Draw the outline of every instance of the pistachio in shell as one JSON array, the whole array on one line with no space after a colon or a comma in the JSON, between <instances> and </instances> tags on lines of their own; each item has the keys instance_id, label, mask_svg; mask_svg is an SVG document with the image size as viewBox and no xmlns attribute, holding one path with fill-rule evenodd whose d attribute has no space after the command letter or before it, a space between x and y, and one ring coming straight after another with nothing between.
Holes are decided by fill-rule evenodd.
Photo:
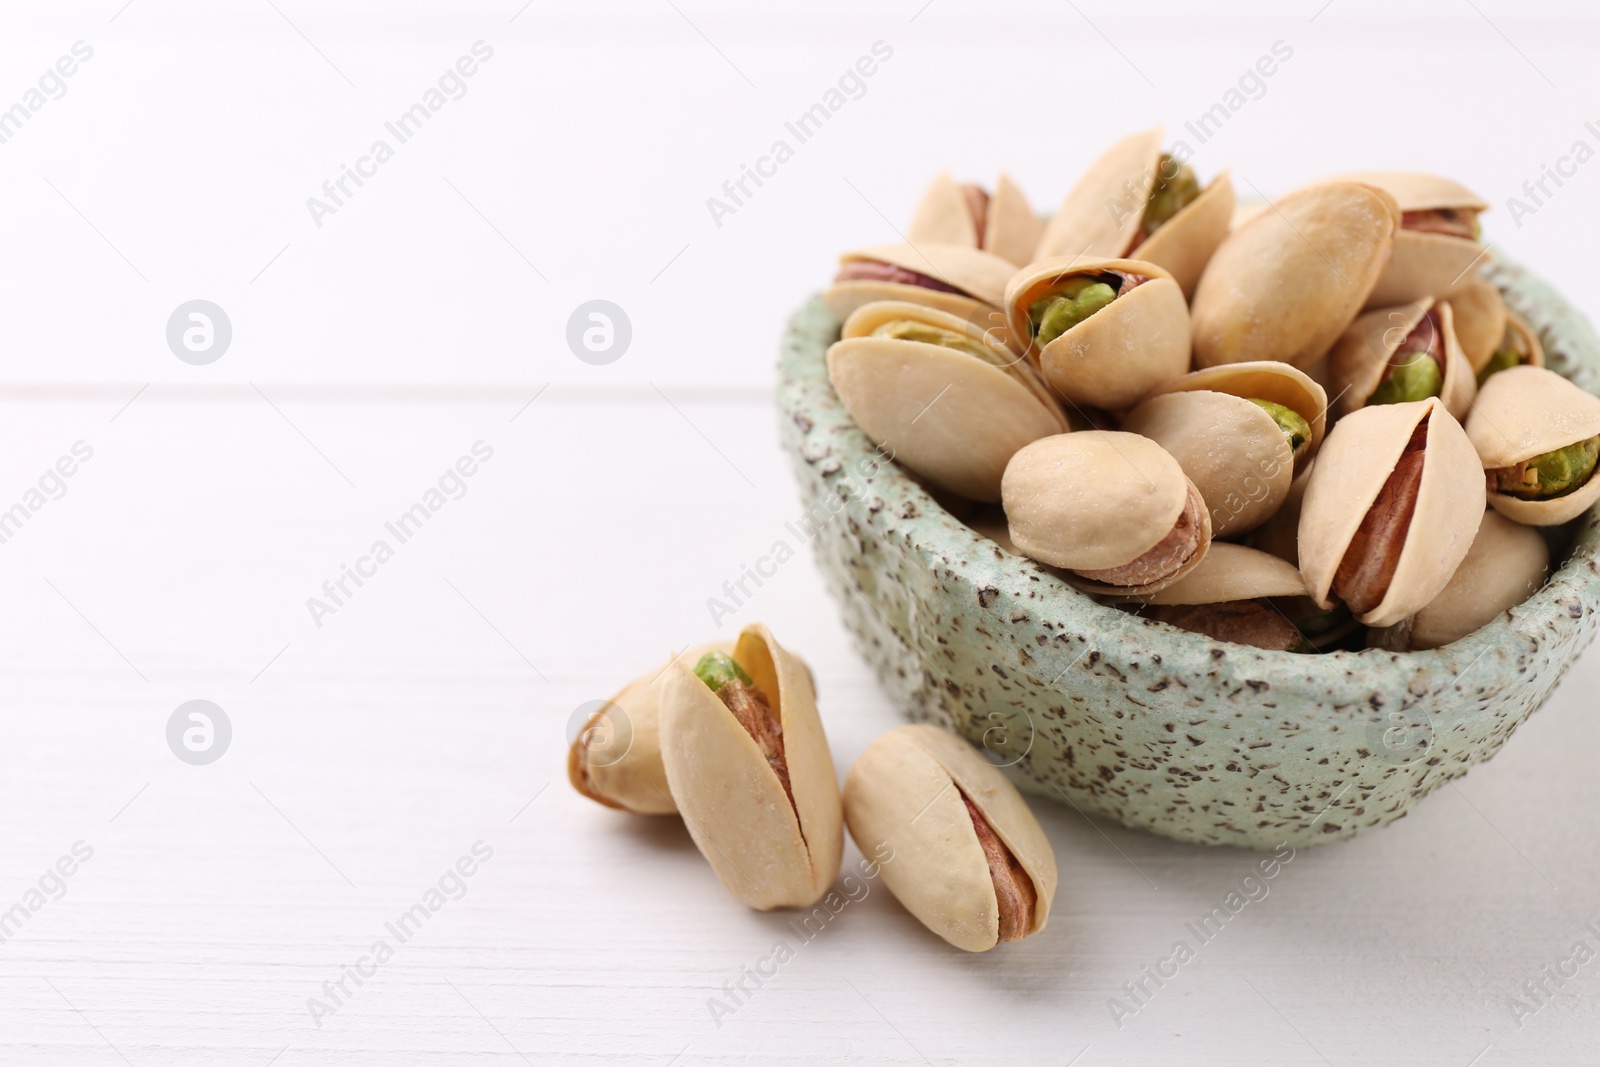
<instances>
[{"instance_id":1,"label":"pistachio in shell","mask_svg":"<svg viewBox=\"0 0 1600 1067\"><path fill-rule=\"evenodd\" d=\"M1067 578L1084 591L1114 595L1136 595L1154 592L1173 583L1198 566L1212 543L1211 517L1203 497L1175 459L1156 442L1136 434L1119 431L1080 431L1038 440L1018 451L1006 468L1002 484L1002 497L1012 542L1025 556L1068 572Z\"/></svg>"},{"instance_id":2,"label":"pistachio in shell","mask_svg":"<svg viewBox=\"0 0 1600 1067\"><path fill-rule=\"evenodd\" d=\"M981 322L987 310L1003 308L1006 283L1017 268L1007 260L976 248L945 244L929 243L873 246L843 254L833 284L821 294L826 305L841 322L865 303L886 300L906 301L930 307L973 322Z\"/></svg>"},{"instance_id":3,"label":"pistachio in shell","mask_svg":"<svg viewBox=\"0 0 1600 1067\"><path fill-rule=\"evenodd\" d=\"M1488 503L1497 511L1516 522L1537 526L1559 525L1581 515L1600 498L1600 478L1592 477L1600 449L1600 400L1549 369L1519 365L1489 376L1467 422L1467 433L1481 461L1488 488Z\"/></svg>"},{"instance_id":4,"label":"pistachio in shell","mask_svg":"<svg viewBox=\"0 0 1600 1067\"><path fill-rule=\"evenodd\" d=\"M1276 512L1250 535L1250 544L1297 567L1299 563L1299 523L1305 490L1315 466L1315 458L1296 478L1285 500Z\"/></svg>"},{"instance_id":5,"label":"pistachio in shell","mask_svg":"<svg viewBox=\"0 0 1600 1067\"><path fill-rule=\"evenodd\" d=\"M672 795L694 841L731 894L755 909L810 906L825 893L839 871L843 837L840 795L829 748L821 723L809 674L801 660L778 644L765 625L753 624L741 631L730 656L712 652L691 668L678 660L670 665L661 683L661 745L663 762Z\"/></svg>"},{"instance_id":6,"label":"pistachio in shell","mask_svg":"<svg viewBox=\"0 0 1600 1067\"><path fill-rule=\"evenodd\" d=\"M1443 591L1415 615L1391 627L1370 633L1371 645L1395 651L1432 649L1461 639L1528 598L1543 585L1549 568L1549 549L1544 539L1535 529L1516 523L1492 510L1486 514L1471 548Z\"/></svg>"},{"instance_id":7,"label":"pistachio in shell","mask_svg":"<svg viewBox=\"0 0 1600 1067\"><path fill-rule=\"evenodd\" d=\"M989 950L1001 941L1017 941L1046 927L1059 876L1050 843L1022 796L1003 774L958 736L929 724L901 726L880 736L851 767L844 788L844 808L851 835L863 852L891 855L880 867L887 888L919 921L954 947L973 952Z\"/></svg>"},{"instance_id":8,"label":"pistachio in shell","mask_svg":"<svg viewBox=\"0 0 1600 1067\"><path fill-rule=\"evenodd\" d=\"M1476 374L1480 390L1491 375L1515 366L1526 365L1542 368L1546 365L1541 342L1528 323L1515 313L1508 310L1505 317L1504 331L1498 344Z\"/></svg>"},{"instance_id":9,"label":"pistachio in shell","mask_svg":"<svg viewBox=\"0 0 1600 1067\"><path fill-rule=\"evenodd\" d=\"M1037 262L1018 272L1007 285L1005 303L1008 329L1050 386L1073 403L1114 411L1126 410L1148 391L1184 373L1189 367L1189 319L1182 293L1170 274L1154 264L1124 259L1086 260L1062 258Z\"/></svg>"},{"instance_id":10,"label":"pistachio in shell","mask_svg":"<svg viewBox=\"0 0 1600 1067\"><path fill-rule=\"evenodd\" d=\"M1476 377L1461 348L1454 327L1453 306L1427 297L1403 306L1370 310L1356 319L1340 338L1329 357L1330 388L1336 397L1336 418L1364 406L1441 398L1453 418L1464 419L1477 392Z\"/></svg>"},{"instance_id":11,"label":"pistachio in shell","mask_svg":"<svg viewBox=\"0 0 1600 1067\"><path fill-rule=\"evenodd\" d=\"M1392 256L1368 298L1368 307L1386 307L1453 293L1471 279L1473 268L1489 257L1479 238L1478 215L1490 205L1458 182L1442 176L1417 172L1370 171L1342 176L1347 180L1363 182L1385 190L1394 197L1402 212L1401 226L1395 237Z\"/></svg>"},{"instance_id":12,"label":"pistachio in shell","mask_svg":"<svg viewBox=\"0 0 1600 1067\"><path fill-rule=\"evenodd\" d=\"M1313 599L1324 608L1331 608L1337 596L1363 624L1382 628L1418 612L1440 593L1471 546L1484 512L1484 497L1471 440L1437 397L1421 401L1364 407L1341 419L1330 432L1319 453L1303 499L1299 528L1299 566Z\"/></svg>"},{"instance_id":13,"label":"pistachio in shell","mask_svg":"<svg viewBox=\"0 0 1600 1067\"><path fill-rule=\"evenodd\" d=\"M998 176L992 195L975 183L956 183L948 173L942 173L935 178L923 196L906 231L907 242L918 246L928 243L954 245L985 250L1019 267L1032 259L1044 225L1018 186L1004 172Z\"/></svg>"},{"instance_id":14,"label":"pistachio in shell","mask_svg":"<svg viewBox=\"0 0 1600 1067\"><path fill-rule=\"evenodd\" d=\"M1295 618L1313 616L1303 578L1294 566L1261 550L1224 542L1215 542L1204 559L1193 571L1166 588L1126 603L1143 618L1164 623L1214 638L1269 650L1301 652L1311 651L1314 645L1295 623Z\"/></svg>"},{"instance_id":15,"label":"pistachio in shell","mask_svg":"<svg viewBox=\"0 0 1600 1067\"><path fill-rule=\"evenodd\" d=\"M1063 201L1045 229L1032 258L1038 260L1061 257L1134 258L1156 264L1169 272L1187 298L1191 295L1210 258L1225 237L1235 208L1235 192L1226 171L1204 187L1182 156L1162 151L1162 129L1158 127L1129 136L1111 147L1086 172Z\"/></svg>"},{"instance_id":16,"label":"pistachio in shell","mask_svg":"<svg viewBox=\"0 0 1600 1067\"><path fill-rule=\"evenodd\" d=\"M1476 374L1482 370L1502 343L1507 327L1508 311L1499 290L1480 276L1473 274L1448 297L1447 303L1452 308L1455 333L1463 353Z\"/></svg>"},{"instance_id":17,"label":"pistachio in shell","mask_svg":"<svg viewBox=\"0 0 1600 1067\"><path fill-rule=\"evenodd\" d=\"M1255 360L1282 360L1304 369L1322 357L1356 316L1388 260L1401 215L1393 196L1373 186L1350 182L1327 182L1295 190L1230 233L1210 260L1192 300L1194 355L1199 367Z\"/></svg>"},{"instance_id":18,"label":"pistachio in shell","mask_svg":"<svg viewBox=\"0 0 1600 1067\"><path fill-rule=\"evenodd\" d=\"M1197 390L1215 391L1250 400L1269 411L1291 440L1297 475L1309 466L1326 432L1328 403L1325 388L1309 374L1284 362L1270 360L1229 364L1192 371L1157 387L1149 396Z\"/></svg>"},{"instance_id":19,"label":"pistachio in shell","mask_svg":"<svg viewBox=\"0 0 1600 1067\"><path fill-rule=\"evenodd\" d=\"M1031 441L1068 430L1065 416L1026 362L972 324L944 313L901 302L880 302L862 306L847 319L842 338L827 350L828 375L841 401L869 439L932 485L972 501L999 501L1001 477L1012 454Z\"/></svg>"}]
</instances>

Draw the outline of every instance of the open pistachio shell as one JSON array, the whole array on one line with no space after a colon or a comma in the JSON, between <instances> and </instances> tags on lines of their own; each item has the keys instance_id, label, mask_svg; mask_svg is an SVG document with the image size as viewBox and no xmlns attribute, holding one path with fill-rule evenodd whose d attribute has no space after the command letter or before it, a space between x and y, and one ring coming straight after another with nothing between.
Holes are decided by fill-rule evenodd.
<instances>
[{"instance_id":1,"label":"open pistachio shell","mask_svg":"<svg viewBox=\"0 0 1600 1067\"><path fill-rule=\"evenodd\" d=\"M1351 182L1329 182L1294 191L1229 234L1212 258L1194 294L1192 310L1195 359L1200 367L1254 360L1280 360L1305 368L1320 358L1353 320L1387 261L1401 216L1393 196L1374 187Z\"/></svg>"},{"instance_id":2,"label":"open pistachio shell","mask_svg":"<svg viewBox=\"0 0 1600 1067\"><path fill-rule=\"evenodd\" d=\"M1081 431L1037 440L1015 453L1002 481L1002 496L1012 541L1023 554L1042 563L1065 569L1076 586L1090 592L1134 595L1153 592L1176 581L1199 564L1211 544L1211 517L1199 492L1170 454L1149 438L1121 431ZM1128 582L1120 584L1078 573L1112 571L1142 564Z\"/></svg>"},{"instance_id":3,"label":"open pistachio shell","mask_svg":"<svg viewBox=\"0 0 1600 1067\"><path fill-rule=\"evenodd\" d=\"M1471 633L1532 595L1545 581L1549 564L1549 547L1537 531L1491 511L1486 514L1471 548L1444 590L1416 615L1384 630L1372 632L1369 644L1396 651L1430 649L1451 643Z\"/></svg>"},{"instance_id":4,"label":"open pistachio shell","mask_svg":"<svg viewBox=\"0 0 1600 1067\"><path fill-rule=\"evenodd\" d=\"M1396 233L1392 257L1369 295L1367 307L1387 307L1429 297L1451 294L1471 279L1473 268L1489 258L1484 246L1474 238L1402 228ZM1344 176L1345 180L1365 182L1391 193L1404 213L1450 209L1477 214L1490 206L1460 183L1442 176L1413 172L1363 172Z\"/></svg>"},{"instance_id":5,"label":"open pistachio shell","mask_svg":"<svg viewBox=\"0 0 1600 1067\"><path fill-rule=\"evenodd\" d=\"M789 792L755 740L714 691L681 662L671 664L661 684L661 733L663 762L674 799L692 837L724 885L736 898L761 911L784 906L808 907L824 894L839 871L843 838L841 802L834 766L817 710L810 675L801 660L780 646L765 625L751 624L740 633L732 655L777 716L790 787Z\"/></svg>"},{"instance_id":6,"label":"open pistachio shell","mask_svg":"<svg viewBox=\"0 0 1600 1067\"><path fill-rule=\"evenodd\" d=\"M1250 400L1205 389L1156 394L1139 403L1123 420L1122 428L1158 443L1174 458L1208 504L1214 537L1236 536L1251 531L1276 512L1288 494L1294 476L1295 457L1285 433L1267 410Z\"/></svg>"},{"instance_id":7,"label":"open pistachio shell","mask_svg":"<svg viewBox=\"0 0 1600 1067\"><path fill-rule=\"evenodd\" d=\"M1031 260L1044 225L1019 188L1005 173L1000 174L992 195L976 189L976 196L984 203L980 219L974 216L971 195L975 188L958 185L947 173L941 173L930 185L914 214L905 234L909 243L920 246L925 243L948 244L982 249L1019 266Z\"/></svg>"},{"instance_id":8,"label":"open pistachio shell","mask_svg":"<svg viewBox=\"0 0 1600 1067\"><path fill-rule=\"evenodd\" d=\"M1411 332L1435 306L1435 299L1428 297L1397 307L1373 309L1358 317L1339 339L1329 357L1330 389L1338 399L1334 404L1336 419L1368 405L1390 367L1390 361ZM1442 350L1442 378L1439 395L1453 418L1464 419L1477 393L1476 377L1461 348L1454 327L1452 304L1440 303L1437 312Z\"/></svg>"},{"instance_id":9,"label":"open pistachio shell","mask_svg":"<svg viewBox=\"0 0 1600 1067\"><path fill-rule=\"evenodd\" d=\"M1463 353L1475 374L1481 370L1501 344L1507 328L1507 308L1497 288L1475 274L1449 296L1448 303L1453 312L1454 328Z\"/></svg>"},{"instance_id":10,"label":"open pistachio shell","mask_svg":"<svg viewBox=\"0 0 1600 1067\"><path fill-rule=\"evenodd\" d=\"M569 747L567 767L570 784L581 794L604 805L641 814L676 814L662 761L660 739L660 681L665 675L666 663L639 675L595 712ZM673 659L691 666L707 651L731 651L731 642L713 642L690 648Z\"/></svg>"},{"instance_id":11,"label":"open pistachio shell","mask_svg":"<svg viewBox=\"0 0 1600 1067\"><path fill-rule=\"evenodd\" d=\"M1297 473L1309 465L1326 432L1328 401L1324 387L1302 370L1280 361L1267 360L1236 363L1200 369L1170 380L1152 391L1151 396L1194 390L1211 390L1250 400L1265 400L1289 408L1306 421L1311 430L1311 438L1295 452Z\"/></svg>"},{"instance_id":12,"label":"open pistachio shell","mask_svg":"<svg viewBox=\"0 0 1600 1067\"><path fill-rule=\"evenodd\" d=\"M1230 231L1236 196L1229 172L1223 171L1194 199L1146 239L1126 252L1125 256L1156 264L1169 271L1188 299L1192 296L1210 259Z\"/></svg>"},{"instance_id":13,"label":"open pistachio shell","mask_svg":"<svg viewBox=\"0 0 1600 1067\"><path fill-rule=\"evenodd\" d=\"M1169 273L1156 265L1136 260L1086 260L1061 258L1037 262L1018 272L1007 285L1005 304L1010 337L1029 341L1022 345L1048 384L1072 402L1113 411L1124 410L1155 387L1184 373L1189 367L1189 318L1181 291ZM1112 301L1041 347L1034 343L1029 313L1034 303L1071 278L1100 273L1148 279L1118 294Z\"/></svg>"},{"instance_id":14,"label":"open pistachio shell","mask_svg":"<svg viewBox=\"0 0 1600 1067\"><path fill-rule=\"evenodd\" d=\"M880 869L887 888L918 920L956 948L976 952L993 948L1001 939L1016 940L1045 928L1059 877L1049 841L1023 798L1003 774L956 735L932 725L904 725L880 736L855 763L845 779L844 805L851 836L866 855L888 854ZM1009 889L1021 878L1028 883L1021 894L997 892L997 865ZM975 808L992 838L987 849L971 810Z\"/></svg>"},{"instance_id":15,"label":"open pistachio shell","mask_svg":"<svg viewBox=\"0 0 1600 1067\"><path fill-rule=\"evenodd\" d=\"M1545 364L1544 349L1537 335L1525 320L1508 309L1505 316L1504 331L1489 358L1479 369L1478 379L1480 390L1490 377L1512 366L1522 365L1543 368ZM1511 362L1502 362L1502 353L1510 352L1515 359Z\"/></svg>"},{"instance_id":16,"label":"open pistachio shell","mask_svg":"<svg viewBox=\"0 0 1600 1067\"><path fill-rule=\"evenodd\" d=\"M1600 435L1600 399L1552 371L1526 365L1507 369L1487 379L1467 423L1467 432L1486 472L1508 467ZM1558 525L1579 516L1600 498L1600 477L1591 477L1566 494L1545 499L1523 499L1501 492L1489 491L1488 502L1496 511L1519 523L1538 526Z\"/></svg>"},{"instance_id":17,"label":"open pistachio shell","mask_svg":"<svg viewBox=\"0 0 1600 1067\"><path fill-rule=\"evenodd\" d=\"M975 248L928 243L913 247L909 245L876 246L850 252L840 257L840 274L853 269L855 264L880 265L905 271L933 285L872 277L834 281L822 294L823 301L841 322L866 303L886 300L905 301L940 310L968 321L987 324L992 313L1003 308L1005 285L1016 268L1004 259Z\"/></svg>"},{"instance_id":18,"label":"open pistachio shell","mask_svg":"<svg viewBox=\"0 0 1600 1067\"><path fill-rule=\"evenodd\" d=\"M1124 605L1149 621L1160 622L1220 640L1276 651L1311 652L1318 641L1336 640L1349 632L1355 621L1330 624L1310 600L1301 575L1294 566L1261 550L1224 542L1215 542L1200 565L1178 582L1149 596L1125 599Z\"/></svg>"},{"instance_id":19,"label":"open pistachio shell","mask_svg":"<svg viewBox=\"0 0 1600 1067\"><path fill-rule=\"evenodd\" d=\"M1380 582L1375 605L1354 614L1369 626L1388 626L1420 610L1441 592L1469 549L1484 513L1484 490L1471 440L1437 397L1422 401L1366 407L1352 413L1334 425L1319 454L1303 500L1299 530L1299 566L1313 598L1325 609L1334 605L1330 595L1344 563L1347 567L1375 567L1388 577ZM1405 493L1395 483L1415 432L1427 420L1421 447L1420 476ZM1375 509L1381 495L1390 505Z\"/></svg>"},{"instance_id":20,"label":"open pistachio shell","mask_svg":"<svg viewBox=\"0 0 1600 1067\"><path fill-rule=\"evenodd\" d=\"M1161 590L1139 598L1141 602L1154 605L1199 605L1266 598L1303 597L1308 595L1304 580L1296 567L1266 552L1236 544L1216 542L1199 565L1179 581Z\"/></svg>"}]
</instances>

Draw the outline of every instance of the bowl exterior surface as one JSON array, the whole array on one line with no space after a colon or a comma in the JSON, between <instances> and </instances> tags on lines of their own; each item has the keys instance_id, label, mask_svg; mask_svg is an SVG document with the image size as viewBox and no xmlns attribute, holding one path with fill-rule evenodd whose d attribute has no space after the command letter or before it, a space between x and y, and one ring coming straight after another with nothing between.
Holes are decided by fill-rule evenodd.
<instances>
[{"instance_id":1,"label":"bowl exterior surface","mask_svg":"<svg viewBox=\"0 0 1600 1067\"><path fill-rule=\"evenodd\" d=\"M1190 842L1269 849L1286 842L1297 847L1345 838L1403 816L1413 803L1493 755L1529 714L1543 703L1600 625L1600 518L1593 509L1577 522L1566 562L1534 597L1468 637L1437 650L1403 654L1372 650L1315 656L1261 651L1148 622L1091 600L1042 566L1005 550L955 518L860 433L825 376L824 354L841 325L815 297L794 315L785 336L779 370L780 434L801 489L804 530L855 644L904 715L954 729L987 750L1020 787L1136 828ZM1485 272L1542 337L1550 366L1592 392L1600 392L1600 346L1590 325L1545 283L1503 261Z\"/></svg>"}]
</instances>

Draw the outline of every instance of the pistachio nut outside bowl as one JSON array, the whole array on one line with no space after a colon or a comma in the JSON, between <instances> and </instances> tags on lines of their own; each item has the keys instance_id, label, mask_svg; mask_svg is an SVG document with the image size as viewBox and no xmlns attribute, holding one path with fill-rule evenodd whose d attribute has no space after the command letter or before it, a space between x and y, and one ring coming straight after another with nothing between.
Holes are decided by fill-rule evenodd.
<instances>
[{"instance_id":1,"label":"pistachio nut outside bowl","mask_svg":"<svg viewBox=\"0 0 1600 1067\"><path fill-rule=\"evenodd\" d=\"M779 366L780 431L809 513L817 562L859 649L896 705L910 718L949 727L985 749L1022 788L1138 828L1189 842L1265 849L1335 841L1404 816L1415 802L1489 757L1548 696L1600 626L1600 508L1578 519L1567 556L1543 589L1478 631L1436 650L1402 653L1373 650L1307 656L1226 644L1100 605L1033 561L1009 553L950 515L903 469L887 463L851 420L828 383L823 356L841 324L819 299L812 299L790 320ZM1538 278L1502 259L1485 272L1512 308L1536 328L1551 367L1591 392L1600 392L1600 343L1587 321Z\"/></svg>"}]
</instances>

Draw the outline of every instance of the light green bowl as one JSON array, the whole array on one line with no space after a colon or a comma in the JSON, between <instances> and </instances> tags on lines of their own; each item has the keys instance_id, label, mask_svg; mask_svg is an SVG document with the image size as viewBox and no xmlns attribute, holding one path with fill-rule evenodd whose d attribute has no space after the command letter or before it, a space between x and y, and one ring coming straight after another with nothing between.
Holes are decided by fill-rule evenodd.
<instances>
[{"instance_id":1,"label":"light green bowl","mask_svg":"<svg viewBox=\"0 0 1600 1067\"><path fill-rule=\"evenodd\" d=\"M1186 841L1262 848L1333 841L1400 818L1421 798L1495 753L1521 722L1544 701L1600 626L1600 521L1593 509L1579 521L1566 561L1537 595L1466 638L1438 650L1401 654L1370 650L1313 656L1256 650L1150 622L1097 603L1025 558L1008 553L951 516L900 467L884 463L842 406L826 377L824 354L841 325L815 297L791 318L779 367L780 433L811 516L817 560L854 640L896 705L910 718L948 726L989 750L1023 788L1136 827ZM1503 262L1486 274L1540 334L1550 367L1592 392L1600 391L1600 345L1589 323L1538 278Z\"/></svg>"}]
</instances>

